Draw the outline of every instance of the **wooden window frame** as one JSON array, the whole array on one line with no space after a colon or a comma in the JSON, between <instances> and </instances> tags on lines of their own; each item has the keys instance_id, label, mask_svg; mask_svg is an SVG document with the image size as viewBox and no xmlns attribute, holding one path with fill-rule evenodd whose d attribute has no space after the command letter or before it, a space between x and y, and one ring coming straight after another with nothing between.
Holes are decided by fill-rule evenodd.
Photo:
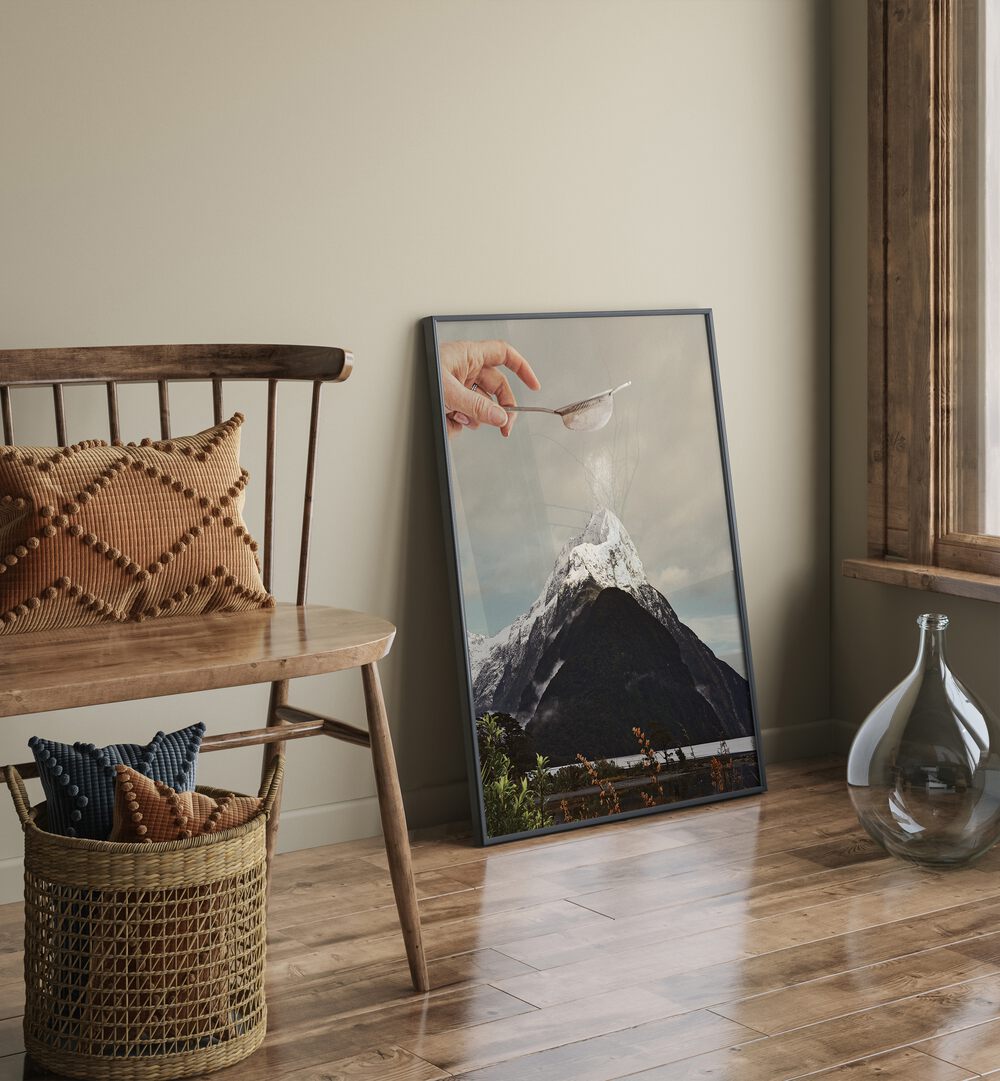
<instances>
[{"instance_id":1,"label":"wooden window frame","mask_svg":"<svg viewBox=\"0 0 1000 1081\"><path fill-rule=\"evenodd\" d=\"M970 170L959 169L958 143L979 120L958 87L958 78L970 78L969 65L958 65L958 49L968 49L969 20L961 20L961 0L869 0L868 23L868 216L868 521L867 558L845 560L842 570L846 576L1000 602L1000 539L956 530L955 454L975 453L956 446L951 422L961 405L955 372L959 356L977 348L978 313L970 310L972 293L958 289L965 275L974 273L971 238L978 224L955 212Z\"/></svg>"}]
</instances>

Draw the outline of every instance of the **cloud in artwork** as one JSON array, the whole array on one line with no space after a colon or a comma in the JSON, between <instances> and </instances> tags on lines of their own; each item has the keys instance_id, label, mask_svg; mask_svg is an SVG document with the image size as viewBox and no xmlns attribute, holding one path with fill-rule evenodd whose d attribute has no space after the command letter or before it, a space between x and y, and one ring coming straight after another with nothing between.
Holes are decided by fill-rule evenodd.
<instances>
[{"instance_id":1,"label":"cloud in artwork","mask_svg":"<svg viewBox=\"0 0 1000 1081\"><path fill-rule=\"evenodd\" d=\"M713 650L740 646L729 532L704 319L695 316L591 318L443 324L442 338L501 338L511 341L531 362L543 385L539 392L517 391L521 404L563 405L632 379L632 386L616 396L613 421L597 433L567 431L556 416L521 414L508 441L488 429L460 433L448 446L464 519L458 530L464 589L476 599L476 618L469 612L470 630L492 635L529 607L540 592L561 546L584 527L593 509L606 505L620 517L632 537L650 581L682 612L702 621L703 638ZM699 598L698 587L707 581L718 583L704 591Z\"/></svg>"},{"instance_id":2,"label":"cloud in artwork","mask_svg":"<svg viewBox=\"0 0 1000 1081\"><path fill-rule=\"evenodd\" d=\"M659 591L667 595L675 589L682 588L690 583L692 571L690 567L673 564L648 575L650 581Z\"/></svg>"}]
</instances>

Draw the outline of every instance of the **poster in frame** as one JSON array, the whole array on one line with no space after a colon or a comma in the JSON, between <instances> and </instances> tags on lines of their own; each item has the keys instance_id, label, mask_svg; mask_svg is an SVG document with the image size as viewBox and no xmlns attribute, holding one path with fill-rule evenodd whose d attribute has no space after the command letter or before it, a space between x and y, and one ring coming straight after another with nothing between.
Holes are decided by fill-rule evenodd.
<instances>
[{"instance_id":1,"label":"poster in frame","mask_svg":"<svg viewBox=\"0 0 1000 1081\"><path fill-rule=\"evenodd\" d=\"M427 317L424 321L468 755L474 826L480 843L489 844L762 792L765 779L711 309Z\"/></svg>"}]
</instances>

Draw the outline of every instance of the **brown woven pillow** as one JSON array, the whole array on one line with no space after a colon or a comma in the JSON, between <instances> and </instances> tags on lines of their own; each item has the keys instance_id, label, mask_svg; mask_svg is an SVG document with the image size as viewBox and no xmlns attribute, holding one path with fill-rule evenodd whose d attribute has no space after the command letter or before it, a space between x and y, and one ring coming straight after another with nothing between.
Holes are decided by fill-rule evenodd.
<instances>
[{"instance_id":1,"label":"brown woven pillow","mask_svg":"<svg viewBox=\"0 0 1000 1081\"><path fill-rule=\"evenodd\" d=\"M273 606L273 599L262 587L256 549L241 516L249 474L239 465L239 430L244 418L238 413L231 420L193 436L123 445L92 440L66 447L0 447L0 634L220 611L239 611Z\"/></svg>"},{"instance_id":2,"label":"brown woven pillow","mask_svg":"<svg viewBox=\"0 0 1000 1081\"><path fill-rule=\"evenodd\" d=\"M205 794L191 791L178 793L161 782L154 781L128 766L118 765L116 769L115 802L113 825L110 841L148 843L180 840L245 824L260 812L262 801L256 797L227 794L217 800Z\"/></svg>"}]
</instances>

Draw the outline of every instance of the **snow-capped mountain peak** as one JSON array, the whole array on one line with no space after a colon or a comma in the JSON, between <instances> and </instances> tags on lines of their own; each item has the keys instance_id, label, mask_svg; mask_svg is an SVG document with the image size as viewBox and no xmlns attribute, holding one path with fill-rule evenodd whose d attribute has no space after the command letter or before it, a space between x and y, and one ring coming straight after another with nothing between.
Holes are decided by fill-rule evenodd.
<instances>
[{"instance_id":1,"label":"snow-capped mountain peak","mask_svg":"<svg viewBox=\"0 0 1000 1081\"><path fill-rule=\"evenodd\" d=\"M687 680L719 717L747 711L737 703L746 697L746 682L721 661L680 621L667 599L649 583L635 545L618 517L603 507L593 513L585 528L562 547L540 594L525 613L490 638L470 634L468 651L477 713L492 710L508 713L525 725L536 716L536 710L565 661L572 629L606 590L620 591L664 629L682 656Z\"/></svg>"},{"instance_id":2,"label":"snow-capped mountain peak","mask_svg":"<svg viewBox=\"0 0 1000 1081\"><path fill-rule=\"evenodd\" d=\"M583 531L563 546L541 593L528 610L508 626L489 638L470 640L470 665L476 702L495 701L497 707L525 717L524 707L516 707L512 698L523 699L523 688L513 686L512 674L534 671L533 688L526 701L539 698L552 674L537 672L535 665L545 644L557 633L559 627L568 623L591 595L607 588L616 587L631 594L660 621L676 623L676 617L660 595L647 582L641 559L626 529L614 513L604 507L593 513Z\"/></svg>"},{"instance_id":3,"label":"snow-capped mountain peak","mask_svg":"<svg viewBox=\"0 0 1000 1081\"><path fill-rule=\"evenodd\" d=\"M568 542L559 553L543 593L546 601L567 584L576 584L590 578L601 588L616 587L632 593L647 582L644 568L635 546L620 520L609 509L601 508L594 512L583 532Z\"/></svg>"}]
</instances>

